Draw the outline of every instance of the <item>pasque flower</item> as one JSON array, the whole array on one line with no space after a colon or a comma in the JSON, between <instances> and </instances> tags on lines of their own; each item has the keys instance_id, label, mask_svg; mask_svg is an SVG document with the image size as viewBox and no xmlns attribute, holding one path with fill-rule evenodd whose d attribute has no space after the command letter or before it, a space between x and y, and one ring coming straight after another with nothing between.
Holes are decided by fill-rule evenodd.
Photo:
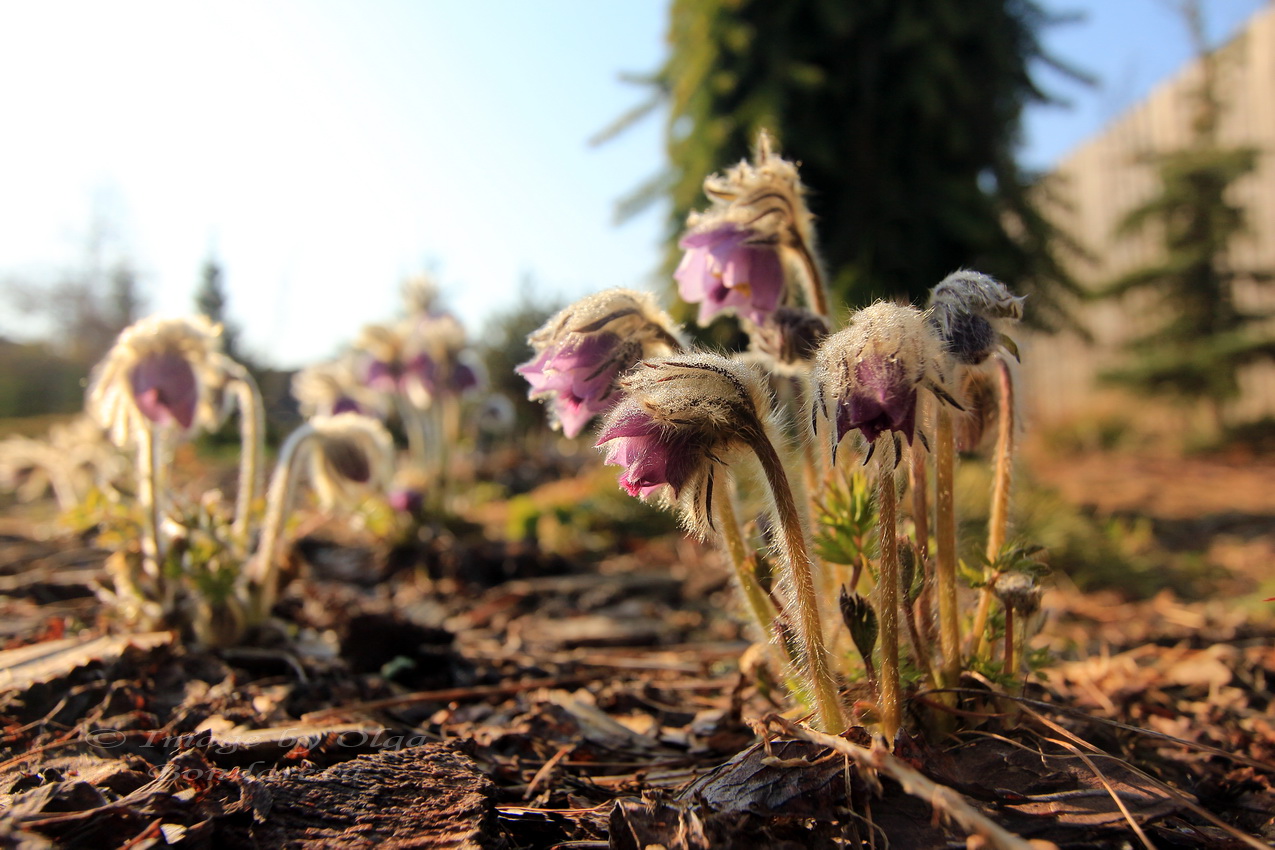
<instances>
[{"instance_id":1,"label":"pasque flower","mask_svg":"<svg viewBox=\"0 0 1275 850\"><path fill-rule=\"evenodd\" d=\"M217 418L212 395L225 379L227 360L221 351L221 328L200 315L192 318L173 319L154 317L141 320L123 331L110 351L94 371L87 396L87 412L102 426L108 430L117 446L127 444L137 428L172 426L184 433L213 424Z\"/></svg>"},{"instance_id":2,"label":"pasque flower","mask_svg":"<svg viewBox=\"0 0 1275 850\"><path fill-rule=\"evenodd\" d=\"M678 356L644 360L618 382L624 399L608 414L595 444L606 451L606 463L623 467L618 483L630 494L643 499L662 494L668 502L680 504L690 529L706 535L712 527L712 497L717 474L739 450L744 450L763 433L770 409L769 397L759 373L746 364L716 354L700 352Z\"/></svg>"},{"instance_id":3,"label":"pasque flower","mask_svg":"<svg viewBox=\"0 0 1275 850\"><path fill-rule=\"evenodd\" d=\"M529 397L549 404L551 423L569 437L577 436L594 416L606 412L618 399L615 386L617 378L643 358L671 354L683 347L673 322L656 304L649 294L623 289L614 289L586 297L556 314L527 338L536 356L515 370L530 383Z\"/></svg>"},{"instance_id":4,"label":"pasque flower","mask_svg":"<svg viewBox=\"0 0 1275 850\"><path fill-rule=\"evenodd\" d=\"M815 376L815 414L821 412L835 423L831 437L834 449L848 431L859 430L870 444L885 432L900 432L911 444L915 433L917 392L923 386L947 404L957 405L945 388L939 357L942 346L922 312L912 307L880 301L854 314L847 328L827 338L817 354Z\"/></svg>"},{"instance_id":5,"label":"pasque flower","mask_svg":"<svg viewBox=\"0 0 1275 850\"><path fill-rule=\"evenodd\" d=\"M713 202L711 208L688 216L687 232L679 244L686 252L676 272L681 298L700 305L699 321L702 325L724 310L732 310L755 324L761 324L780 304L792 302L797 292L788 290L786 270L790 267L796 270L809 307L820 315L828 315L822 273L815 253L813 219L803 200L805 191L795 165L772 152L770 137L764 132L759 136L753 162L744 161L704 180L704 190Z\"/></svg>"}]
</instances>

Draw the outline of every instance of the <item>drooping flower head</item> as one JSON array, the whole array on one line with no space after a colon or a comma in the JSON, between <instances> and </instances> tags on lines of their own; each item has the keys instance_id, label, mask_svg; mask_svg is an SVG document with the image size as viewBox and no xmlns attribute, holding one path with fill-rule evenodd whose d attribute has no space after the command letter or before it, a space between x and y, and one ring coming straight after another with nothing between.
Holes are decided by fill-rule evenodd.
<instances>
[{"instance_id":1,"label":"drooping flower head","mask_svg":"<svg viewBox=\"0 0 1275 850\"><path fill-rule=\"evenodd\" d=\"M772 152L769 135L761 133L752 162L743 161L722 173L705 178L704 189L714 204L707 210L689 215L686 234L679 243L686 252L675 274L682 299L700 305L698 321L704 325L721 311L732 310L758 326L779 306L797 296L787 285L786 267L797 268L810 307L823 316L827 313L821 274L815 254L812 218L803 199L805 191L795 165Z\"/></svg>"},{"instance_id":2,"label":"drooping flower head","mask_svg":"<svg viewBox=\"0 0 1275 850\"><path fill-rule=\"evenodd\" d=\"M644 360L618 382L624 397L607 416L596 444L606 452L606 463L623 467L618 483L629 493L644 500L656 495L681 506L688 527L703 535L712 529L712 492L718 473L728 469L732 456L749 447L749 436L765 431L771 403L761 375L746 364L715 354L699 352L679 356Z\"/></svg>"},{"instance_id":3,"label":"drooping flower head","mask_svg":"<svg viewBox=\"0 0 1275 850\"><path fill-rule=\"evenodd\" d=\"M91 417L110 432L112 441L121 446L127 443L135 428L171 427L184 434L213 424L217 418L212 398L225 379L228 361L221 349L221 327L200 316L180 319L152 317L137 322L124 330L101 363L95 368L87 394L86 407Z\"/></svg>"},{"instance_id":4,"label":"drooping flower head","mask_svg":"<svg viewBox=\"0 0 1275 850\"><path fill-rule=\"evenodd\" d=\"M529 398L548 402L551 424L569 437L576 437L593 417L606 411L617 401L616 379L643 358L671 354L683 348L674 323L657 305L649 294L626 289L614 289L591 295L563 309L527 338L536 355L515 370L530 383Z\"/></svg>"},{"instance_id":5,"label":"drooping flower head","mask_svg":"<svg viewBox=\"0 0 1275 850\"><path fill-rule=\"evenodd\" d=\"M957 404L945 388L939 357L942 347L924 313L912 307L881 301L853 314L847 328L827 338L817 354L815 372L815 428L820 412L834 423L831 435L834 452L841 439L851 430L859 430L871 445L882 433L898 432L912 444L916 426L917 391L924 386L947 404Z\"/></svg>"},{"instance_id":6,"label":"drooping flower head","mask_svg":"<svg viewBox=\"0 0 1275 850\"><path fill-rule=\"evenodd\" d=\"M380 421L357 413L349 412L328 416L317 416L308 421L314 429L311 454L311 477L322 504L327 508L339 503L350 503L368 491L383 491L388 488L393 472L394 455L392 438Z\"/></svg>"},{"instance_id":7,"label":"drooping flower head","mask_svg":"<svg viewBox=\"0 0 1275 850\"><path fill-rule=\"evenodd\" d=\"M1013 296L1003 284L988 275L969 270L959 270L949 275L932 290L930 301L930 316L947 350L957 362L966 365L975 365L984 361L998 346L1004 346L1016 353L1012 342L995 328L994 321L1000 319L1016 321L1022 317L1023 296Z\"/></svg>"}]
</instances>

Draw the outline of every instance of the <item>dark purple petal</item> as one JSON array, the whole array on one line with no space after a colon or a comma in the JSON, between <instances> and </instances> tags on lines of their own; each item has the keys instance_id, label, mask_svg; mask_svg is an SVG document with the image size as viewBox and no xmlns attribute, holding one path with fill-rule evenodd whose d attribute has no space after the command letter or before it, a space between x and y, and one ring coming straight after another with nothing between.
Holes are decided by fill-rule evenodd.
<instances>
[{"instance_id":1,"label":"dark purple petal","mask_svg":"<svg viewBox=\"0 0 1275 850\"><path fill-rule=\"evenodd\" d=\"M193 425L198 399L198 384L192 365L176 351L146 356L131 372L130 381L134 399L139 409L148 420L157 424L175 422L183 429L189 429Z\"/></svg>"},{"instance_id":2,"label":"dark purple petal","mask_svg":"<svg viewBox=\"0 0 1275 850\"><path fill-rule=\"evenodd\" d=\"M870 443L881 434L891 430L902 433L911 445L914 436L917 394L916 385L909 381L905 369L897 361L871 357L855 365L856 388L849 396L838 401L836 422L838 442L849 430L859 429Z\"/></svg>"},{"instance_id":3,"label":"dark purple petal","mask_svg":"<svg viewBox=\"0 0 1275 850\"><path fill-rule=\"evenodd\" d=\"M402 370L400 364L377 360L373 360L367 365L364 376L364 381L368 387L379 392L388 393L398 393L401 388Z\"/></svg>"}]
</instances>

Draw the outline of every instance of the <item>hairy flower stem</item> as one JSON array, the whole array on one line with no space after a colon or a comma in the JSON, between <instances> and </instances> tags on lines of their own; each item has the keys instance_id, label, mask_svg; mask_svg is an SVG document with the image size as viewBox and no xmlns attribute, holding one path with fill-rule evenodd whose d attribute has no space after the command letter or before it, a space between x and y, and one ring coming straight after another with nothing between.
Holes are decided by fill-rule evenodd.
<instances>
[{"instance_id":1,"label":"hairy flower stem","mask_svg":"<svg viewBox=\"0 0 1275 850\"><path fill-rule=\"evenodd\" d=\"M960 632L956 578L957 555L954 486L954 466L955 456L953 424L950 412L940 404L937 417L935 461L936 479L936 587L938 599L942 685L946 687L954 687L958 684L961 671Z\"/></svg>"},{"instance_id":2,"label":"hairy flower stem","mask_svg":"<svg viewBox=\"0 0 1275 850\"><path fill-rule=\"evenodd\" d=\"M284 524L293 502L301 465L302 448L318 433L312 424L306 424L291 433L282 446L267 496L267 507L263 530L257 550L248 568L248 576L254 592L249 622L260 622L268 616L277 597L278 566L277 559Z\"/></svg>"},{"instance_id":3,"label":"hairy flower stem","mask_svg":"<svg viewBox=\"0 0 1275 850\"><path fill-rule=\"evenodd\" d=\"M141 546L143 567L146 573L154 578L162 598L164 594L165 578L163 574L163 550L160 531L162 514L161 495L164 491L161 481L162 467L157 456L160 449L160 442L153 428L147 425L137 429L137 497L143 513L143 522Z\"/></svg>"},{"instance_id":4,"label":"hairy flower stem","mask_svg":"<svg viewBox=\"0 0 1275 850\"><path fill-rule=\"evenodd\" d=\"M748 549L741 533L735 509L731 482L726 482L714 493L714 501L717 507L718 521L724 544L751 613L764 639L773 634L774 609L766 593L757 580L754 561L748 556Z\"/></svg>"},{"instance_id":5,"label":"hairy flower stem","mask_svg":"<svg viewBox=\"0 0 1275 850\"><path fill-rule=\"evenodd\" d=\"M1006 539L1010 490L1012 479L1012 464L1014 449L1014 392L1012 376L1005 358L997 356L995 360L998 380L999 397L998 402L998 433L997 438L995 475L986 554L989 562L996 560Z\"/></svg>"},{"instance_id":6,"label":"hairy flower stem","mask_svg":"<svg viewBox=\"0 0 1275 850\"><path fill-rule=\"evenodd\" d=\"M804 277L807 283L807 293L812 311L825 318L830 318L828 300L824 278L818 262L807 245L800 240L795 250L805 274Z\"/></svg>"},{"instance_id":7,"label":"hairy flower stem","mask_svg":"<svg viewBox=\"0 0 1275 850\"><path fill-rule=\"evenodd\" d=\"M421 469L428 469L429 457L429 451L426 442L425 425L420 413L404 395L396 394L394 398L396 408L408 445L409 455L414 465Z\"/></svg>"},{"instance_id":8,"label":"hairy flower stem","mask_svg":"<svg viewBox=\"0 0 1275 850\"><path fill-rule=\"evenodd\" d=\"M893 452L889 450L892 435L888 432L878 438L878 498L880 562L877 611L879 620L881 657L878 707L884 736L888 744L892 745L901 724L901 707L899 665L899 626L898 621L900 586L900 576L896 522L896 501Z\"/></svg>"},{"instance_id":9,"label":"hairy flower stem","mask_svg":"<svg viewBox=\"0 0 1275 850\"><path fill-rule=\"evenodd\" d=\"M827 651L824 643L819 604L815 588L814 568L805 539L805 528L784 467L774 446L759 422L744 429L740 435L755 452L770 490L794 600L795 614L793 625L797 633L797 643L806 666L816 711L816 725L823 730L840 732L847 726L835 678L832 673Z\"/></svg>"},{"instance_id":10,"label":"hairy flower stem","mask_svg":"<svg viewBox=\"0 0 1275 850\"><path fill-rule=\"evenodd\" d=\"M986 554L989 563L996 563L1006 538L1014 445L1014 393L1012 377L1008 364L1003 357L995 357L998 382L998 428L996 450L996 458ZM986 625L992 602L992 586L990 582L982 588L972 633L977 641L977 655L986 656L990 648L990 642L986 632Z\"/></svg>"},{"instance_id":11,"label":"hairy flower stem","mask_svg":"<svg viewBox=\"0 0 1275 850\"><path fill-rule=\"evenodd\" d=\"M239 364L235 364L228 387L235 394L240 415L241 457L235 515L232 527L234 538L246 542L249 519L253 508L260 497L262 489L261 459L264 446L264 407L258 387L248 370Z\"/></svg>"}]
</instances>

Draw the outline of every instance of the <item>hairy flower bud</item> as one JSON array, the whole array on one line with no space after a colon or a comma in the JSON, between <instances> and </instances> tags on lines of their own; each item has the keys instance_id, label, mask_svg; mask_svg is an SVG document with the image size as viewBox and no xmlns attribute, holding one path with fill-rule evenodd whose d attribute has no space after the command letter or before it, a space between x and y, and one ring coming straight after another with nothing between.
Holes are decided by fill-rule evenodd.
<instances>
[{"instance_id":1,"label":"hairy flower bud","mask_svg":"<svg viewBox=\"0 0 1275 850\"><path fill-rule=\"evenodd\" d=\"M949 275L932 290L930 302L931 321L935 324L947 350L960 364L973 365L983 362L999 346L1005 344L1005 340L992 324L995 319L1017 320L1021 318L1023 297L1013 296L1003 284L987 275L969 270L959 270Z\"/></svg>"},{"instance_id":2,"label":"hairy flower bud","mask_svg":"<svg viewBox=\"0 0 1275 850\"><path fill-rule=\"evenodd\" d=\"M605 420L596 445L606 451L606 463L624 467L618 482L632 495L643 498L662 493L681 506L690 529L703 535L712 530L712 494L718 472L726 469L734 454L748 447L747 437L765 430L764 418L769 415L770 398L760 375L749 366L717 354L700 352L669 358L645 360L619 382L625 396Z\"/></svg>"},{"instance_id":3,"label":"hairy flower bud","mask_svg":"<svg viewBox=\"0 0 1275 850\"><path fill-rule=\"evenodd\" d=\"M829 337L818 350L814 375L815 391L815 428L820 412L836 425L830 432L834 451L847 432L858 429L870 444L881 434L891 431L900 433L911 443L915 432L917 392L923 386L947 404L957 405L945 388L939 360L940 344L923 313L911 307L880 301L854 314L847 328Z\"/></svg>"},{"instance_id":4,"label":"hairy flower bud","mask_svg":"<svg viewBox=\"0 0 1275 850\"><path fill-rule=\"evenodd\" d=\"M589 296L560 311L527 338L537 356L515 369L530 385L529 398L548 402L551 424L569 437L577 436L594 416L606 412L618 399L616 380L643 358L671 354L683 348L674 323L657 305L649 294L625 289L613 289Z\"/></svg>"},{"instance_id":5,"label":"hairy flower bud","mask_svg":"<svg viewBox=\"0 0 1275 850\"><path fill-rule=\"evenodd\" d=\"M814 357L817 350L829 333L829 324L826 319L806 309L791 307L780 307L768 317L764 324L754 329L751 335L755 349L770 359L780 371L802 371Z\"/></svg>"},{"instance_id":6,"label":"hairy flower bud","mask_svg":"<svg viewBox=\"0 0 1275 850\"><path fill-rule=\"evenodd\" d=\"M388 487L393 469L393 440L379 421L356 413L343 413L333 416L312 418L309 423L315 431L314 449L311 458L311 476L323 506L330 507L338 503L353 501L366 490L383 490Z\"/></svg>"}]
</instances>

